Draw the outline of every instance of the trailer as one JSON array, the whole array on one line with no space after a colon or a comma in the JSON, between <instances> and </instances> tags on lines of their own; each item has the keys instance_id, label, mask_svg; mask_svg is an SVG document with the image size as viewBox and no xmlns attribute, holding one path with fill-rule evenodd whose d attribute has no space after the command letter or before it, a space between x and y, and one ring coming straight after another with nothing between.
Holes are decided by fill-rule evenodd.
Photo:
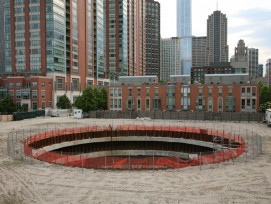
<instances>
[{"instance_id":1,"label":"trailer","mask_svg":"<svg viewBox=\"0 0 271 204\"><path fill-rule=\"evenodd\" d=\"M271 109L267 109L266 112L265 116L266 120L268 126L271 125Z\"/></svg>"}]
</instances>

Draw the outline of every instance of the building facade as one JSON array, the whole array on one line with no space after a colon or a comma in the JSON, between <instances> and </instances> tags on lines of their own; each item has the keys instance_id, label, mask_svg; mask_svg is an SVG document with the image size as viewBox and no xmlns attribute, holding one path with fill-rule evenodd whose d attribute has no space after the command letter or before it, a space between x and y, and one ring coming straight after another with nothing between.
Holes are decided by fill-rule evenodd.
<instances>
[{"instance_id":1,"label":"building facade","mask_svg":"<svg viewBox=\"0 0 271 204\"><path fill-rule=\"evenodd\" d=\"M271 86L271 59L268 59L266 62L266 69L267 81L267 85L270 86Z\"/></svg>"},{"instance_id":2,"label":"building facade","mask_svg":"<svg viewBox=\"0 0 271 204\"><path fill-rule=\"evenodd\" d=\"M210 63L217 62L228 62L228 54L227 33L227 18L225 14L221 13L221 11L215 11L208 17L207 24L207 55L208 63L206 64L210 65Z\"/></svg>"},{"instance_id":3,"label":"building facade","mask_svg":"<svg viewBox=\"0 0 271 204\"><path fill-rule=\"evenodd\" d=\"M106 72L109 78L113 79L117 79L118 76L128 76L128 7L127 0L115 0L113 1L104 2L106 11L106 68L107 68Z\"/></svg>"},{"instance_id":4,"label":"building facade","mask_svg":"<svg viewBox=\"0 0 271 204\"><path fill-rule=\"evenodd\" d=\"M192 0L177 0L177 24L176 28L177 32L177 37L181 37L181 58L182 74L186 75L190 74L192 65L192 17L191 10L192 12L191 1Z\"/></svg>"},{"instance_id":5,"label":"building facade","mask_svg":"<svg viewBox=\"0 0 271 204\"><path fill-rule=\"evenodd\" d=\"M210 112L257 112L259 109L259 86L250 84L217 84L209 85L211 84L197 85L182 84L176 83L178 84L156 85L126 86L110 86L108 93L108 110L113 111L187 111Z\"/></svg>"},{"instance_id":6,"label":"building facade","mask_svg":"<svg viewBox=\"0 0 271 204\"><path fill-rule=\"evenodd\" d=\"M147 0L146 3L146 55L146 75L155 75L159 77L160 77L160 37L161 39L160 30L160 3L156 1L152 0Z\"/></svg>"},{"instance_id":7,"label":"building facade","mask_svg":"<svg viewBox=\"0 0 271 204\"><path fill-rule=\"evenodd\" d=\"M249 72L248 59L248 49L245 45L245 44L244 40L239 40L239 41L236 48L235 49L235 53L233 57L231 59L231 66L235 69L235 73L247 73Z\"/></svg>"},{"instance_id":8,"label":"building facade","mask_svg":"<svg viewBox=\"0 0 271 204\"><path fill-rule=\"evenodd\" d=\"M192 67L199 66L206 66L207 64L207 54L206 50L207 44L207 37L205 36L201 36L203 37L193 37L192 40Z\"/></svg>"},{"instance_id":9,"label":"building facade","mask_svg":"<svg viewBox=\"0 0 271 204\"><path fill-rule=\"evenodd\" d=\"M86 87L94 84L101 85L107 83L105 68L105 23L104 0L86 0L82 1L76 0L61 1L63 0L47 1L36 0L34 1L11 0L5 2L5 40L6 38L5 49L6 54L5 61L5 74L3 78L10 76L22 76L26 77L33 76L39 76L50 77L53 81L52 92L48 93L52 95L52 107L55 107L58 98L65 94L69 97L73 104L76 99Z\"/></svg>"},{"instance_id":10,"label":"building facade","mask_svg":"<svg viewBox=\"0 0 271 204\"><path fill-rule=\"evenodd\" d=\"M146 75L146 50L145 52L146 44L146 29L145 25L146 17L146 10L145 12L146 6L146 1L144 0L128 0L128 61L128 75L131 76L137 76Z\"/></svg>"},{"instance_id":11,"label":"building facade","mask_svg":"<svg viewBox=\"0 0 271 204\"><path fill-rule=\"evenodd\" d=\"M231 63L212 63L211 66L198 66L192 67L191 74L191 83L204 83L206 73L207 74L232 74L234 73L234 69L233 68L230 64Z\"/></svg>"},{"instance_id":12,"label":"building facade","mask_svg":"<svg viewBox=\"0 0 271 204\"><path fill-rule=\"evenodd\" d=\"M7 77L6 79L0 80L1 87L0 90L0 99L2 99L9 94L13 99L16 105L16 108L19 109L24 108L24 110L31 110L44 109L52 106L52 100L53 82L52 78L40 76L35 76L27 78L18 76L16 77Z\"/></svg>"},{"instance_id":13,"label":"building facade","mask_svg":"<svg viewBox=\"0 0 271 204\"><path fill-rule=\"evenodd\" d=\"M181 38L177 37L172 37L174 38L161 39L161 58L160 56L161 62L161 71L160 79L164 81L168 81L170 79L170 75L180 75L182 74L181 63L181 53L180 55L181 49Z\"/></svg>"},{"instance_id":14,"label":"building facade","mask_svg":"<svg viewBox=\"0 0 271 204\"><path fill-rule=\"evenodd\" d=\"M248 51L248 61L249 67L248 72L250 76L251 80L253 80L257 78L258 77L258 73L259 63L258 64L259 57L259 53L258 49L253 48L249 48Z\"/></svg>"},{"instance_id":15,"label":"building facade","mask_svg":"<svg viewBox=\"0 0 271 204\"><path fill-rule=\"evenodd\" d=\"M2 0L0 0L0 34L1 38L0 43L0 73L2 73L6 70L4 68L5 66L5 45L4 28L4 1Z\"/></svg>"}]
</instances>

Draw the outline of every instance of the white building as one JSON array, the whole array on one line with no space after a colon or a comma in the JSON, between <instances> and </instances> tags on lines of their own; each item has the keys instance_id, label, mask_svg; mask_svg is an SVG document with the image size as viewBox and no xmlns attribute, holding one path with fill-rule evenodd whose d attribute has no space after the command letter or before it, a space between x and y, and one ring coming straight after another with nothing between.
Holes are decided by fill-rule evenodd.
<instances>
[{"instance_id":1,"label":"white building","mask_svg":"<svg viewBox=\"0 0 271 204\"><path fill-rule=\"evenodd\" d=\"M182 73L181 60L181 38L177 37L171 37L173 38L162 39L161 42L161 55L160 60L161 58L160 73L160 79L164 81L166 81L170 80L170 75L181 75Z\"/></svg>"}]
</instances>

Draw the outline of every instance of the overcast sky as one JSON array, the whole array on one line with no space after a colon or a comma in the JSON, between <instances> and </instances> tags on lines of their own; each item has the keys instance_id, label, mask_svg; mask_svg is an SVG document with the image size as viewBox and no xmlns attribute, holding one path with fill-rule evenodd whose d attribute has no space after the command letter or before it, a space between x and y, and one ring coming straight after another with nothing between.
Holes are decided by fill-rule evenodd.
<instances>
[{"instance_id":1,"label":"overcast sky","mask_svg":"<svg viewBox=\"0 0 271 204\"><path fill-rule=\"evenodd\" d=\"M267 59L271 58L271 0L218 0L218 10L227 15L228 23L228 33L229 55L229 59L232 55L239 39L243 39L249 48L255 48L259 49L259 63L265 64ZM212 14L217 7L217 0L192 0L192 34L195 36L207 36L207 21L208 15ZM172 37L176 36L176 0L158 0L161 5L161 34L162 38Z\"/></svg>"}]
</instances>

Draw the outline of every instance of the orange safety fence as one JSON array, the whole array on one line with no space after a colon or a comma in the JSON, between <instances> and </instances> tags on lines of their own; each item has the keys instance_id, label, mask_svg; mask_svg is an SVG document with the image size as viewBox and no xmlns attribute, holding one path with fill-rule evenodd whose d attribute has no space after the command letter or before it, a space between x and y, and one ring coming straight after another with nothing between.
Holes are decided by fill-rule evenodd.
<instances>
[{"instance_id":1,"label":"orange safety fence","mask_svg":"<svg viewBox=\"0 0 271 204\"><path fill-rule=\"evenodd\" d=\"M176 168L181 168L190 166L212 164L218 163L234 159L243 154L246 150L245 140L241 136L228 133L221 131L188 127L158 126L128 125L121 125L114 128L110 126L105 128L95 126L72 128L67 128L63 130L56 130L48 131L30 136L25 140L24 149L25 154L36 159L47 162L66 166L88 168L111 169L153 169ZM90 157L86 155L76 155L60 154L56 152L47 152L41 148L42 149L36 149L29 146L31 143L52 137L60 137L63 135L88 132L94 132L106 130L156 130L185 132L198 133L206 133L209 135L218 136L222 138L228 138L235 142L242 144L236 148L229 148L224 150L201 154L195 157L186 160L175 157L149 156L140 158L130 157Z\"/></svg>"}]
</instances>

